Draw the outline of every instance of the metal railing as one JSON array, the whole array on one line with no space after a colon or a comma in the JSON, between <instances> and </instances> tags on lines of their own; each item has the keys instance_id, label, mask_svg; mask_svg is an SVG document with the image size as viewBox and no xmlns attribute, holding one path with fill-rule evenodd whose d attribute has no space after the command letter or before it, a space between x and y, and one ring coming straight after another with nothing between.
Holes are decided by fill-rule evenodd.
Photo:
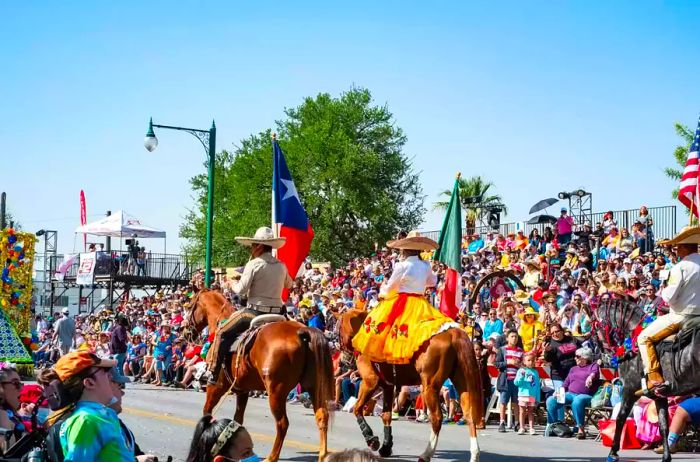
<instances>
[{"instance_id":1,"label":"metal railing","mask_svg":"<svg viewBox=\"0 0 700 462\"><path fill-rule=\"evenodd\" d=\"M142 263L133 258L126 252L97 252L97 260L95 268L95 277L114 276L130 276L174 280L188 280L195 272L203 267L201 263L190 259L183 255L152 253L148 253ZM76 277L79 264L79 256L65 274L64 279L70 280ZM53 263L52 268L58 268L64 256L56 256L57 262Z\"/></svg>"},{"instance_id":2,"label":"metal railing","mask_svg":"<svg viewBox=\"0 0 700 462\"><path fill-rule=\"evenodd\" d=\"M652 229L655 240L673 237L676 232L676 206L649 207L648 211L654 222ZM627 228L629 231L639 215L639 209L628 209L624 210L613 211L613 218L617 223L619 228ZM541 235L547 226L554 226L549 224L529 224L525 221L524 226L525 234L528 235L536 227ZM516 222L502 223L497 232L506 235L511 232L516 232ZM594 228L598 222L602 222L605 212L597 212L591 214L591 221ZM425 236L437 241L439 238L440 230L422 232ZM490 231L496 231L488 226L477 226L475 232L482 235ZM466 230L463 223L463 233L466 234Z\"/></svg>"}]
</instances>

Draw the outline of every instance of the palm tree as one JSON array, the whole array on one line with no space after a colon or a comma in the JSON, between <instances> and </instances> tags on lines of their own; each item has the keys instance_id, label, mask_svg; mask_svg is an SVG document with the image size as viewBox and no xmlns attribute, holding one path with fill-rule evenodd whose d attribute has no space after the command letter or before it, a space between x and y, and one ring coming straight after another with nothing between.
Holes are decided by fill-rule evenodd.
<instances>
[{"instance_id":1,"label":"palm tree","mask_svg":"<svg viewBox=\"0 0 700 462\"><path fill-rule=\"evenodd\" d=\"M502 209L503 213L507 213L507 207L503 205L501 196L496 194L488 195L488 191L495 186L493 183L485 180L480 176L474 176L469 178L459 177L459 192L462 209L466 212L465 217L465 229L468 234L473 234L475 231L477 218L481 216L482 212L490 206L498 206ZM449 204L449 199L451 196L451 190L445 190L439 195L446 197L447 201L439 201L434 204L434 209L446 209Z\"/></svg>"},{"instance_id":2,"label":"palm tree","mask_svg":"<svg viewBox=\"0 0 700 462\"><path fill-rule=\"evenodd\" d=\"M666 176L680 183L687 160L689 149L694 137L694 133L690 131L688 127L676 122L674 126L676 132L681 138L684 144L677 146L674 151L673 155L676 162L681 168L669 167L664 170ZM679 189L675 188L672 193L673 198L677 199Z\"/></svg>"}]
</instances>

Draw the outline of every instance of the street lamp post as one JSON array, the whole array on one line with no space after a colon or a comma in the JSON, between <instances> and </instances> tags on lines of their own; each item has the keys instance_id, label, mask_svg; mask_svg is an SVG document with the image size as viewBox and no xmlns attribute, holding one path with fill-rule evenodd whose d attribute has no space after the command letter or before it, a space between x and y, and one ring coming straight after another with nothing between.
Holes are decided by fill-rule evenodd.
<instances>
[{"instance_id":1,"label":"street lamp post","mask_svg":"<svg viewBox=\"0 0 700 462\"><path fill-rule=\"evenodd\" d=\"M148 130L144 142L145 148L150 152L154 151L158 145L158 140L152 128L160 128L184 131L193 135L201 142L208 156L208 181L207 204L207 217L205 251L205 286L210 288L211 280L213 224L214 176L216 130L215 122L213 120L210 130L203 130L172 126L153 124L152 117L149 121Z\"/></svg>"}]
</instances>

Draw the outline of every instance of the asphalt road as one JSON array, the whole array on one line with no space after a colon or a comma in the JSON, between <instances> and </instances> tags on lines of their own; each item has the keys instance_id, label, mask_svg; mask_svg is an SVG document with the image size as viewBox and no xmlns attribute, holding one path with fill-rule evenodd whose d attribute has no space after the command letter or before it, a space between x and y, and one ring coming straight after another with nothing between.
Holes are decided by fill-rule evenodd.
<instances>
[{"instance_id":1,"label":"asphalt road","mask_svg":"<svg viewBox=\"0 0 700 462\"><path fill-rule=\"evenodd\" d=\"M184 461L204 402L204 393L158 388L147 385L130 384L124 397L122 418L133 431L140 446L147 452L153 453L163 460L171 454L175 461ZM578 462L603 461L607 455L607 448L592 440L580 441L573 439L543 438L541 427L537 436L520 436L511 432L504 434L497 433L495 425L478 432L483 462L506 462L516 458L520 461ZM288 410L290 426L281 457L283 461L313 462L317 460L318 434L312 412L299 405L289 405ZM428 443L429 425L405 420L394 421L394 456L386 460L415 461ZM274 425L266 399L250 398L244 424L251 434L258 454L264 458L270 450L274 437ZM442 427L435 461L469 461L469 441L467 427L450 425ZM329 437L329 450L334 451L355 447L366 447L353 415L336 412ZM660 457L649 451L622 451L622 460L660 460ZM229 397L216 417L220 418L231 417L235 406L233 397ZM373 417L367 420L381 439L381 420ZM697 455L677 454L674 460L697 459Z\"/></svg>"}]
</instances>

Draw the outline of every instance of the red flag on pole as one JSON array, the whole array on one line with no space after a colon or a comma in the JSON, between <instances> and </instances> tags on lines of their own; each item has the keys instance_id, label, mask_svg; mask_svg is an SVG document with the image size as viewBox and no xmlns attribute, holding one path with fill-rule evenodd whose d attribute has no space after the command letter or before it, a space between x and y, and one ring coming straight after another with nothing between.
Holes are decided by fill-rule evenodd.
<instances>
[{"instance_id":1,"label":"red flag on pole","mask_svg":"<svg viewBox=\"0 0 700 462\"><path fill-rule=\"evenodd\" d=\"M682 176L678 194L679 201L689 209L691 214L700 218L700 182L699 178L700 172L700 163L699 159L700 143L700 120L699 120L689 152L684 171Z\"/></svg>"},{"instance_id":2,"label":"red flag on pole","mask_svg":"<svg viewBox=\"0 0 700 462\"><path fill-rule=\"evenodd\" d=\"M82 227L87 223L86 218L86 204L84 190L80 190L80 222ZM87 248L86 241L87 243L87 234L83 234L84 240L84 252Z\"/></svg>"}]
</instances>

